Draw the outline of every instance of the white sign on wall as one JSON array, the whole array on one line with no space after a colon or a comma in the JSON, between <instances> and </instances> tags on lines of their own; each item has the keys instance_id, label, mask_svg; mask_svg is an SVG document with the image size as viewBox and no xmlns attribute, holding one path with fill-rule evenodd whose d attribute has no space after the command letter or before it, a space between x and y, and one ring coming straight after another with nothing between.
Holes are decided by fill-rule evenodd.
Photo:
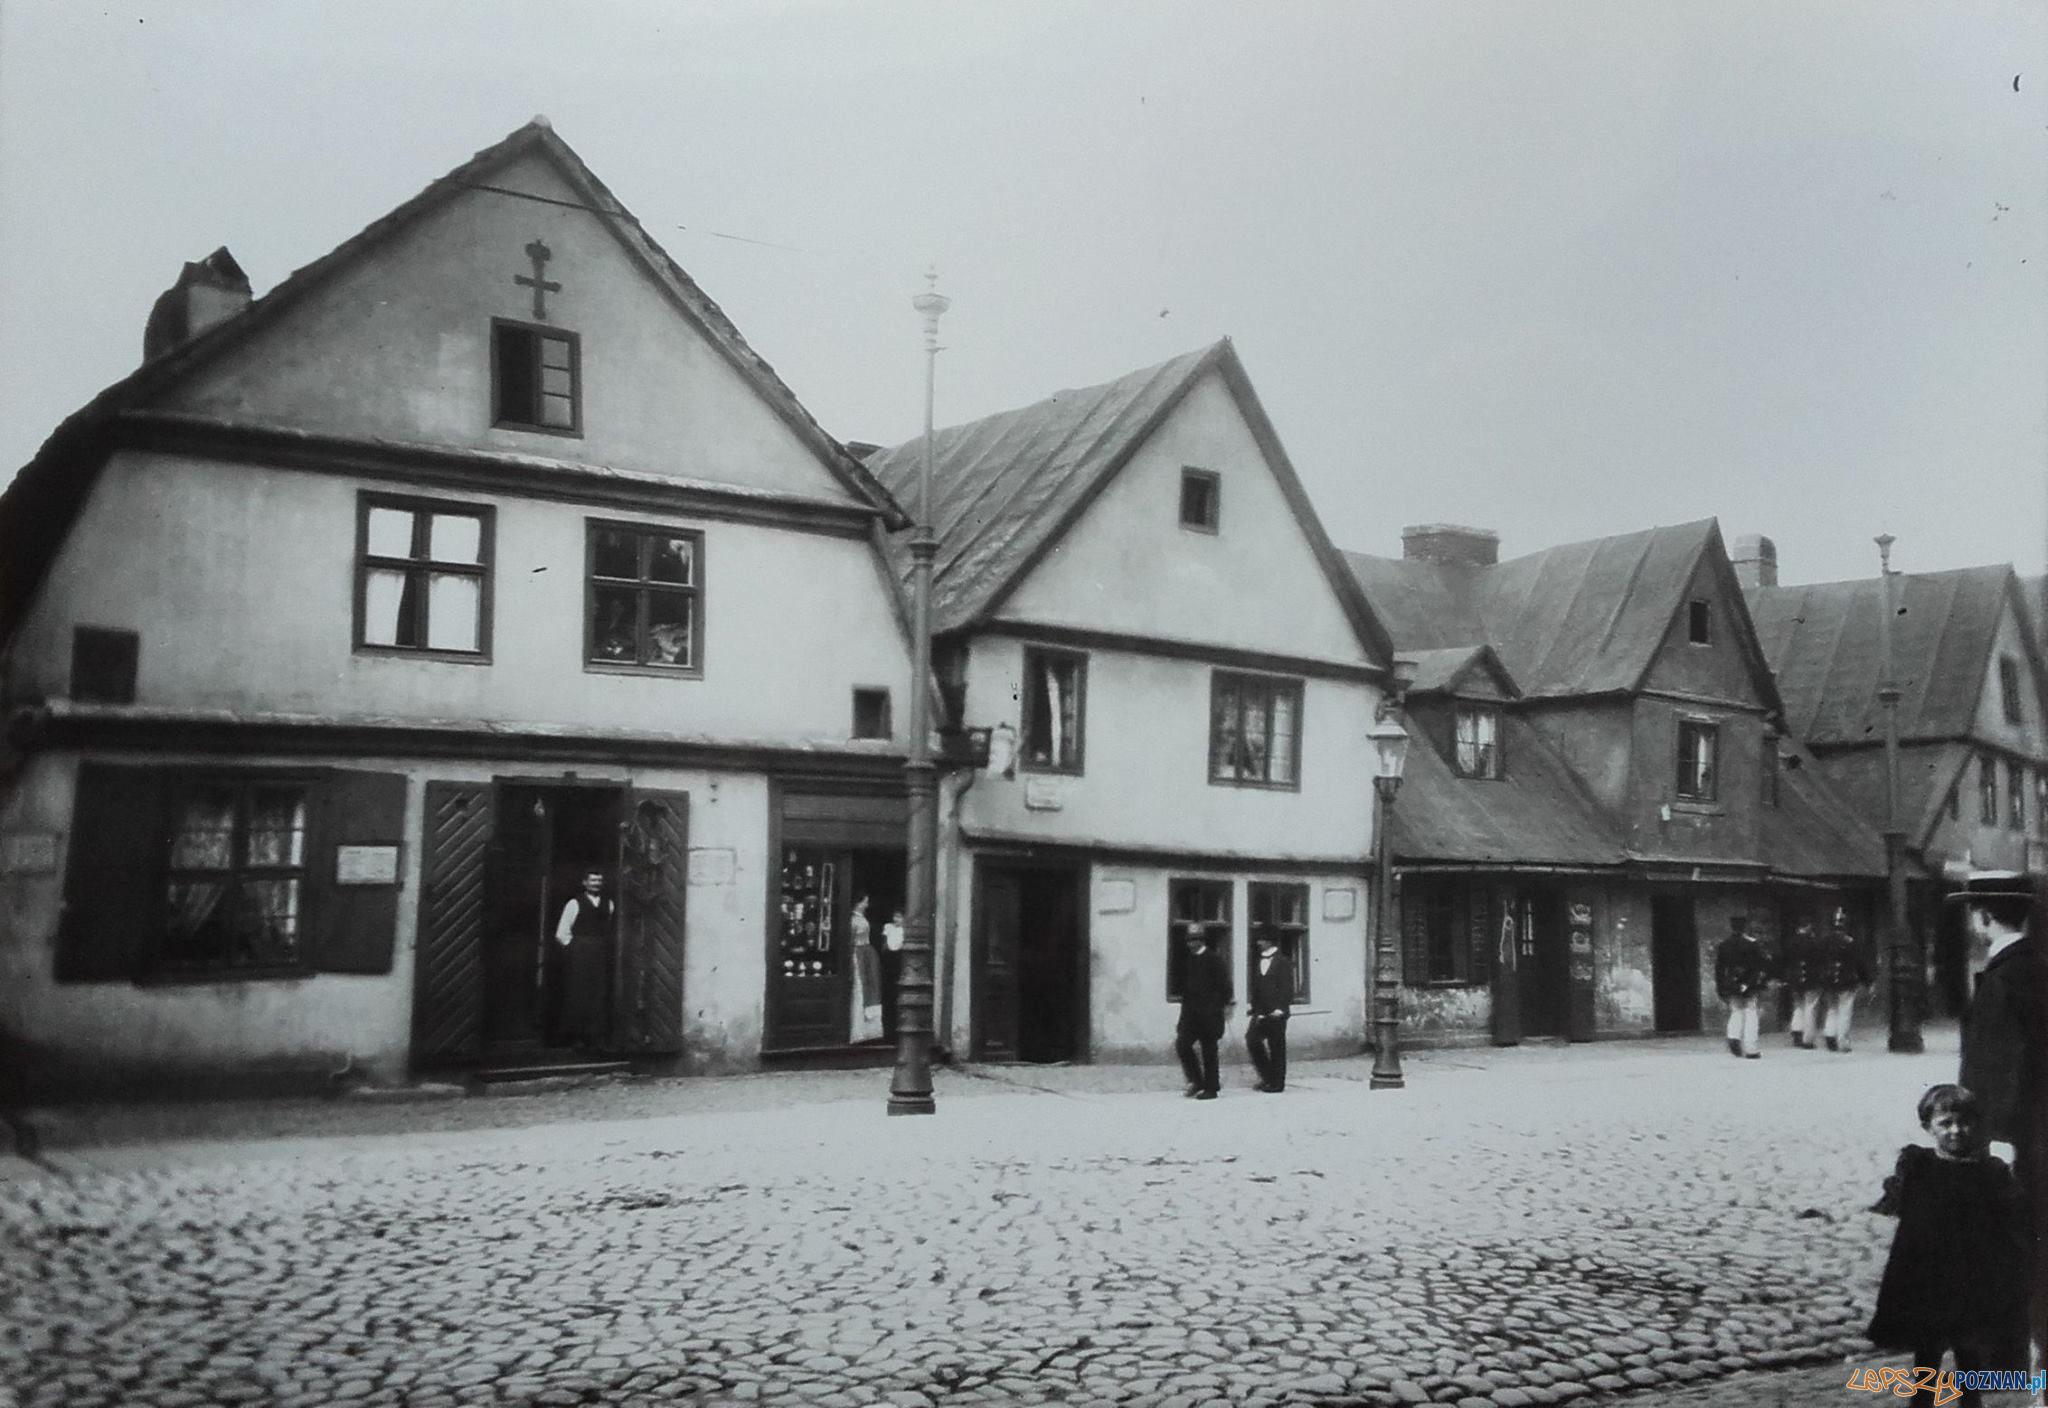
<instances>
[{"instance_id":1,"label":"white sign on wall","mask_svg":"<svg viewBox=\"0 0 2048 1408\"><path fill-rule=\"evenodd\" d=\"M1059 778L1035 776L1026 778L1024 790L1024 802L1027 809L1056 811L1063 808L1063 789Z\"/></svg>"},{"instance_id":2,"label":"white sign on wall","mask_svg":"<svg viewBox=\"0 0 2048 1408\"><path fill-rule=\"evenodd\" d=\"M340 845L336 853L336 883L342 885L389 885L399 883L399 847L392 845Z\"/></svg>"},{"instance_id":3,"label":"white sign on wall","mask_svg":"<svg viewBox=\"0 0 2048 1408\"><path fill-rule=\"evenodd\" d=\"M1119 914L1132 912L1135 907L1135 881L1127 878L1102 879L1096 887L1096 900L1097 912L1105 914Z\"/></svg>"},{"instance_id":4,"label":"white sign on wall","mask_svg":"<svg viewBox=\"0 0 2048 1408\"><path fill-rule=\"evenodd\" d=\"M730 848L693 848L689 851L687 869L687 883L692 886L714 887L732 884L736 870L736 853Z\"/></svg>"},{"instance_id":5,"label":"white sign on wall","mask_svg":"<svg viewBox=\"0 0 2048 1408\"><path fill-rule=\"evenodd\" d=\"M1349 921L1355 917L1357 910L1357 891L1350 887L1324 888L1322 912L1324 920L1334 922Z\"/></svg>"}]
</instances>

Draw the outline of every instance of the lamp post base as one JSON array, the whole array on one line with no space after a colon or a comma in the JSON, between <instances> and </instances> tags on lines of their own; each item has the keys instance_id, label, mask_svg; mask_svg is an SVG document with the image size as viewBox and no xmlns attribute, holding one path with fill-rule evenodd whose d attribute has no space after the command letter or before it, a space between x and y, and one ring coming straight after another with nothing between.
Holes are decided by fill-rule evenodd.
<instances>
[{"instance_id":1,"label":"lamp post base","mask_svg":"<svg viewBox=\"0 0 2048 1408\"><path fill-rule=\"evenodd\" d=\"M1405 1079L1403 1075L1397 1072L1389 1075L1384 1075L1375 1071L1371 1076L1369 1082L1369 1088L1374 1090L1385 1089L1405 1089Z\"/></svg>"},{"instance_id":2,"label":"lamp post base","mask_svg":"<svg viewBox=\"0 0 2048 1408\"><path fill-rule=\"evenodd\" d=\"M1902 1030L1890 1033L1887 1043L1887 1050L1892 1053L1905 1054L1922 1054L1926 1048L1922 1034L1916 1030Z\"/></svg>"},{"instance_id":3,"label":"lamp post base","mask_svg":"<svg viewBox=\"0 0 2048 1408\"><path fill-rule=\"evenodd\" d=\"M885 1110L889 1116L910 1115L930 1115L936 1112L935 1102L930 1096L918 1097L914 1096L900 1097L892 1094Z\"/></svg>"}]
</instances>

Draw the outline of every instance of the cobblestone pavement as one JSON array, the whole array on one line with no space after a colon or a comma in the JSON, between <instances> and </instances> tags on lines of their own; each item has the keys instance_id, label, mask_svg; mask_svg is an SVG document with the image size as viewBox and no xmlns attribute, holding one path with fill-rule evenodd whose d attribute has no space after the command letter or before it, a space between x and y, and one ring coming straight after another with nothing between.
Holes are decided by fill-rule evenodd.
<instances>
[{"instance_id":1,"label":"cobblestone pavement","mask_svg":"<svg viewBox=\"0 0 2048 1408\"><path fill-rule=\"evenodd\" d=\"M1284 1097L1231 1087L1219 1102L1185 1102L1168 1068L945 1074L934 1119L886 1119L883 1073L689 1082L356 1112L273 1106L184 1113L206 1142L119 1144L119 1120L57 1119L41 1164L0 1182L0 1382L32 1408L199 1408L203 1405L704 1404L1457 1404L1469 1408L1626 1398L1704 1404L1875 1403L1843 1387L1891 1227L1864 1210L1913 1124L1917 1093L1954 1070L1953 1034L1921 1057L1791 1052L1743 1063L1695 1040L1423 1056L1403 1092L1368 1091L1362 1062L1303 1063ZM1678 1388L1728 1374L1726 1396L1688 1397ZM252 1108L290 1138L249 1138ZM1836 1367L1794 1377L1743 1372L1795 1364Z\"/></svg>"}]
</instances>

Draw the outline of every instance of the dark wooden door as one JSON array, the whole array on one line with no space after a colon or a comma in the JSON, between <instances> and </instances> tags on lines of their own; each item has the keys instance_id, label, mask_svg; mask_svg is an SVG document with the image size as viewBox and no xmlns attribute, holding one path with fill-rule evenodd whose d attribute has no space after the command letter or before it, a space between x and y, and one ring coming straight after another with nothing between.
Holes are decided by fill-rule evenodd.
<instances>
[{"instance_id":1,"label":"dark wooden door","mask_svg":"<svg viewBox=\"0 0 2048 1408\"><path fill-rule=\"evenodd\" d=\"M683 977L688 848L688 793L636 789L629 795L620 840L620 882L612 1030L614 1048L631 1055L678 1055L683 1047Z\"/></svg>"},{"instance_id":2,"label":"dark wooden door","mask_svg":"<svg viewBox=\"0 0 2048 1408\"><path fill-rule=\"evenodd\" d=\"M1693 903L1687 896L1660 896L1652 898L1652 975L1654 1020L1656 1031L1689 1032L1700 1030L1700 961Z\"/></svg>"},{"instance_id":3,"label":"dark wooden door","mask_svg":"<svg viewBox=\"0 0 2048 1408\"><path fill-rule=\"evenodd\" d=\"M1475 944L1485 944L1494 956L1491 990L1493 1005L1490 1036L1495 1045L1517 1045L1528 1031L1525 1025L1519 916L1512 891L1503 890L1495 903L1481 904L1482 889L1475 885L1473 890L1475 909L1472 922L1485 931L1475 937Z\"/></svg>"},{"instance_id":4,"label":"dark wooden door","mask_svg":"<svg viewBox=\"0 0 2048 1408\"><path fill-rule=\"evenodd\" d=\"M770 958L766 1048L782 1050L844 1045L851 1039L852 963L850 936L850 858L843 847L793 844L783 846L778 911L771 929L774 945ZM879 927L888 917L870 914L870 923Z\"/></svg>"},{"instance_id":5,"label":"dark wooden door","mask_svg":"<svg viewBox=\"0 0 2048 1408\"><path fill-rule=\"evenodd\" d=\"M1015 953L1016 957L1015 1049L1018 1059L1031 1063L1079 1060L1086 1052L1086 944L1081 930L1080 905L1081 873L1071 869L1034 869L1013 873L1019 892Z\"/></svg>"},{"instance_id":6,"label":"dark wooden door","mask_svg":"<svg viewBox=\"0 0 2048 1408\"><path fill-rule=\"evenodd\" d=\"M1568 1003L1568 966L1566 940L1556 899L1548 890L1517 894L1517 955L1523 1032L1529 1036L1561 1036L1565 1034Z\"/></svg>"},{"instance_id":7,"label":"dark wooden door","mask_svg":"<svg viewBox=\"0 0 2048 1408\"><path fill-rule=\"evenodd\" d=\"M488 916L482 951L483 1041L493 1046L543 1041L547 1014L548 947L552 927L547 910L568 898L552 882L553 861L554 799L539 788L506 786L499 789L495 832L489 848Z\"/></svg>"},{"instance_id":8,"label":"dark wooden door","mask_svg":"<svg viewBox=\"0 0 2048 1408\"><path fill-rule=\"evenodd\" d=\"M481 1044L483 999L482 953L486 916L486 860L494 822L489 784L429 781L425 787L419 920L416 941L412 1058L416 1065L473 1059Z\"/></svg>"},{"instance_id":9,"label":"dark wooden door","mask_svg":"<svg viewBox=\"0 0 2048 1408\"><path fill-rule=\"evenodd\" d=\"M981 893L972 979L975 1017L974 1048L976 1060L1011 1061L1019 1058L1019 944L1022 915L1022 886L1015 870L985 864L981 870Z\"/></svg>"}]
</instances>

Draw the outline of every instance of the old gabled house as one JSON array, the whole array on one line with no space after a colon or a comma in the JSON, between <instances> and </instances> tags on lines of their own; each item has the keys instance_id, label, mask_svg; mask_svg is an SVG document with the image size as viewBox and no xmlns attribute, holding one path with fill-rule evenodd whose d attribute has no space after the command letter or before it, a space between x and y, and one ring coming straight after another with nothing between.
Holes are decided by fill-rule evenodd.
<instances>
[{"instance_id":1,"label":"old gabled house","mask_svg":"<svg viewBox=\"0 0 2048 1408\"><path fill-rule=\"evenodd\" d=\"M1892 584L1892 652L1898 700L1898 821L1909 866L1909 914L1915 933L1931 937L1938 993L1953 1013L1963 999L1965 976L1960 929L1939 902L1946 872L1980 867L2048 873L2048 674L2022 581L2008 563L1938 572L1898 574ZM1788 726L1815 755L1822 773L1872 828L1884 827L1887 779L1881 700L1883 578L1791 586L1778 585L1775 547L1765 538L1737 540L1751 611L1784 697Z\"/></svg>"},{"instance_id":2,"label":"old gabled house","mask_svg":"<svg viewBox=\"0 0 2048 1408\"><path fill-rule=\"evenodd\" d=\"M1882 857L1878 839L1820 785L1802 752L1782 735L1780 702L1715 523L1705 521L1565 545L1502 562L1493 532L1439 524L1406 529L1402 559L1347 553L1352 572L1401 654L1419 663L1406 710L1415 744L1389 824L1403 941L1404 1023L1413 1038L1438 1041L1574 1039L1699 1030L1713 1008L1712 950L1737 914L1768 938L1805 916L1824 923L1841 907L1867 943Z\"/></svg>"},{"instance_id":3,"label":"old gabled house","mask_svg":"<svg viewBox=\"0 0 2048 1408\"><path fill-rule=\"evenodd\" d=\"M145 363L60 426L0 500L0 653L8 734L0 794L0 1065L15 1082L48 1091L534 1064L609 1055L702 1070L751 1066L783 1049L842 1046L850 1037L849 890L902 891L903 749L889 722L910 686L907 634L880 540L903 514L544 120L537 118L258 299L225 249L188 269L150 317ZM587 868L598 869L620 904L608 952L570 1016L554 928Z\"/></svg>"},{"instance_id":4,"label":"old gabled house","mask_svg":"<svg viewBox=\"0 0 2048 1408\"><path fill-rule=\"evenodd\" d=\"M994 761L949 799L942 871L955 945L939 979L955 1049L976 1060L1168 1060L1184 953L1173 936L1198 925L1230 954L1241 997L1254 932L1270 929L1294 955L1297 987L1296 1049L1356 1052L1364 1029L1372 812L1370 728L1390 659L1386 640L1325 534L1233 348L1227 340L1111 382L937 432L934 445L936 663L954 724L994 734ZM914 497L922 440L873 454L867 464L893 493Z\"/></svg>"}]
</instances>

